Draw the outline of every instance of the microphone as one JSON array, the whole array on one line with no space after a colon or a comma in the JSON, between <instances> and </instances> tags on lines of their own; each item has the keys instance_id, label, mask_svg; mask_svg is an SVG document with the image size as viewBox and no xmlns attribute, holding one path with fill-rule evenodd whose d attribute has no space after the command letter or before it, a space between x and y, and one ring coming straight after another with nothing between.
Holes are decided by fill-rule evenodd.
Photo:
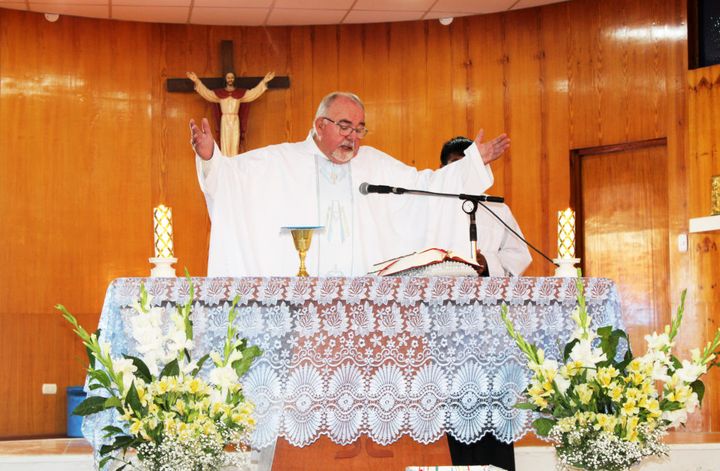
<instances>
[{"instance_id":1,"label":"microphone","mask_svg":"<svg viewBox=\"0 0 720 471\"><path fill-rule=\"evenodd\" d=\"M422 190L407 189L399 187L394 187L386 185L375 185L364 182L359 185L359 192L364 195L367 195L371 193L386 194L406 194L404 193L415 194L437 196L452 197L467 200L480 202L503 203L505 198L499 196L483 195L455 194L450 194L433 192Z\"/></svg>"},{"instance_id":2,"label":"microphone","mask_svg":"<svg viewBox=\"0 0 720 471\"><path fill-rule=\"evenodd\" d=\"M402 188L387 186L389 185L375 185L364 182L359 185L359 192L364 195L367 195L371 193L386 194L403 194L406 190Z\"/></svg>"},{"instance_id":3,"label":"microphone","mask_svg":"<svg viewBox=\"0 0 720 471\"><path fill-rule=\"evenodd\" d=\"M461 199L481 202L504 203L504 197L488 195L475 195L460 194L457 196Z\"/></svg>"}]
</instances>

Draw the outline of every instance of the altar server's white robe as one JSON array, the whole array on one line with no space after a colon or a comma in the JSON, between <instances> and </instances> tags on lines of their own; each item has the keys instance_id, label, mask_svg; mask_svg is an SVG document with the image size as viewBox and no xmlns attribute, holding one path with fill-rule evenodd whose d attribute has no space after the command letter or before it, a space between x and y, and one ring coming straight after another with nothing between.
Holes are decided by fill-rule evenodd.
<instances>
[{"instance_id":1,"label":"altar server's white robe","mask_svg":"<svg viewBox=\"0 0 720 471\"><path fill-rule=\"evenodd\" d=\"M477 246L486 259L490 276L520 276L531 262L532 258L526 244L510 231L485 208L478 206L476 214L477 236ZM429 239L442 243L443 247L463 257L470 258L472 254L469 238L469 217L462 209L462 202L458 200L453 202L439 202L443 207L435 209L440 215L435 225L430 228ZM495 213L510 227L521 236L523 235L509 207L502 203L483 203L487 208ZM445 167L448 168L466 159L462 159Z\"/></svg>"},{"instance_id":2,"label":"altar server's white robe","mask_svg":"<svg viewBox=\"0 0 720 471\"><path fill-rule=\"evenodd\" d=\"M289 233L280 230L284 226L305 226L324 225L324 215L320 215L318 158L327 160L309 135L305 141L275 145L255 150L230 158L223 156L216 146L213 156L208 162L196 157L199 182L205 196L212 225L207 276L294 276L298 269L298 256ZM451 193L475 193L483 191L492 185L493 177L490 168L483 163L476 145L472 145L466 152L466 158L442 169L419 171L372 147L361 146L357 155L348 163L350 174L348 206L345 210L348 222L349 267L340 274L350 276L365 275L372 264L433 245L442 244L442 240L429 240L430 229L441 219L432 198L423 196L382 194L361 195L357 189L362 182ZM318 272L320 249L324 235L321 231L312 243L306 261L310 276L327 275Z\"/></svg>"}]
</instances>

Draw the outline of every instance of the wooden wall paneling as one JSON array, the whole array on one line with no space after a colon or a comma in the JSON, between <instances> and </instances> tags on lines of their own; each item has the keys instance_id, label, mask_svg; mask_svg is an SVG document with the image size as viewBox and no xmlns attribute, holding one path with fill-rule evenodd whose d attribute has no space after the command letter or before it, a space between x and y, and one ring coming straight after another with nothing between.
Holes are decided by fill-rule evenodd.
<instances>
[{"instance_id":1,"label":"wooden wall paneling","mask_svg":"<svg viewBox=\"0 0 720 471\"><path fill-rule=\"evenodd\" d=\"M622 112L625 108L630 92L629 73L628 41L632 41L632 33L638 31L630 18L627 11L631 6L624 4L606 4L598 3L597 21L598 35L591 54L596 83L595 89L597 104L598 145L627 142L629 123L631 119L631 113ZM633 122L637 123L643 120L634 116ZM619 25L616 18L622 18ZM641 89L633 91L637 93Z\"/></svg>"},{"instance_id":2,"label":"wooden wall paneling","mask_svg":"<svg viewBox=\"0 0 720 471\"><path fill-rule=\"evenodd\" d=\"M666 111L660 111L668 138L668 169L669 235L670 282L669 287L671 314L674 314L679 304L682 290L687 289L688 293L685 308L685 319L682 334L676 345L676 350L682 355L689 355L689 350L698 346L704 336L704 315L695 302L697 287L702 281L692 276L692 235L689 241L690 251L686 253L679 252L677 242L679 236L687 236L688 224L688 193L693 190L688 185L688 129L692 129L688 120L687 86L685 81L687 72L687 46L686 27L687 21L686 2L677 0L667 2L663 5L657 5L655 11L664 12L665 37L658 41L658 45L666 45L659 52L665 54L664 65L666 69L663 74L667 97L663 104ZM709 430L709 415L716 413L706 400L702 414L697 414L688 425L688 430ZM714 388L707 382L708 391Z\"/></svg>"},{"instance_id":3,"label":"wooden wall paneling","mask_svg":"<svg viewBox=\"0 0 720 471\"><path fill-rule=\"evenodd\" d=\"M407 150L404 141L408 138L405 134L406 128L406 108L404 100L404 90L407 85L403 81L403 75L401 70L403 57L405 53L400 32L393 24L387 23L385 27L385 34L383 35L387 57L387 80L386 95L375 102L378 109L380 120L373 135L371 145L375 145L385 152L407 163Z\"/></svg>"},{"instance_id":4,"label":"wooden wall paneling","mask_svg":"<svg viewBox=\"0 0 720 471\"><path fill-rule=\"evenodd\" d=\"M542 209L542 219L545 225L540 235L540 239L531 241L551 258L557 257L557 211L563 210L570 205L570 167L569 134L568 71L570 65L568 56L569 50L568 37L565 28L568 23L568 8L566 3L543 8L540 12L541 29L540 34L543 70L541 74L543 99L541 120L542 126L543 158L547 163L547 173L542 185L548 193L546 205ZM541 257L533 253L534 262L529 273L546 276L554 275L554 266Z\"/></svg>"},{"instance_id":5,"label":"wooden wall paneling","mask_svg":"<svg viewBox=\"0 0 720 471\"><path fill-rule=\"evenodd\" d=\"M426 86L427 108L425 114L424 132L428 137L427 146L419 157L418 168L440 168L440 153L443 143L455 136L453 125L453 110L456 105L453 100L453 90L452 86L454 73L453 58L450 40L450 28L442 25L437 21L424 22L426 49L425 63L422 69L416 72L423 74L427 78Z\"/></svg>"},{"instance_id":6,"label":"wooden wall paneling","mask_svg":"<svg viewBox=\"0 0 720 471\"><path fill-rule=\"evenodd\" d=\"M338 71L339 63L338 26L313 26L313 68L311 74L313 86L313 102L317 105L324 96L331 92L339 89L340 85Z\"/></svg>"},{"instance_id":7,"label":"wooden wall paneling","mask_svg":"<svg viewBox=\"0 0 720 471\"><path fill-rule=\"evenodd\" d=\"M716 84L720 82L720 65L687 71L688 141L689 152L688 157L689 166L687 174L688 190L688 205L687 212L690 217L702 217L710 214L710 176L720 173L720 167L717 160L718 130L715 120L720 98ZM694 315L689 330L692 339L710 338L720 324L720 291L717 281L720 276L720 256L718 250L720 243L720 235L716 231L690 234L689 241L690 255L690 279L694 282L690 288L690 306ZM713 371L706 382L707 395L704 402L702 427L706 430L715 431L720 430L720 414L718 400L720 396L720 375ZM682 345L686 350L694 346L692 342L685 341Z\"/></svg>"},{"instance_id":8,"label":"wooden wall paneling","mask_svg":"<svg viewBox=\"0 0 720 471\"><path fill-rule=\"evenodd\" d=\"M500 15L485 15L464 18L460 19L466 22L467 46L460 43L462 49L467 49L467 56L465 60L467 67L467 101L463 104L466 114L466 136L473 140L480 129L484 130L486 138L493 138L503 132L508 133L511 139L511 148L502 158L491 165L495 181L488 193L510 197L510 193L505 176L505 163L515 155L516 140L522 140L522 135L514 136L509 128L508 114L505 105L508 84L504 75L504 64L508 59L503 49L503 44L505 32L501 24Z\"/></svg>"},{"instance_id":9,"label":"wooden wall paneling","mask_svg":"<svg viewBox=\"0 0 720 471\"><path fill-rule=\"evenodd\" d=\"M0 383L0 394L3 400L0 404L0 416L4 417L0 424L0 437L20 437L30 435L55 435L66 429L66 387L84 384L84 369L87 364L83 347L67 323L56 311L49 313L5 312L0 314L0 331L5 339L16 339L21 341L22 348L13 341L0 341L0 353L5 362ZM79 321L86 326L97 326L98 317L96 313L75 313ZM57 395L41 395L42 383L56 383L58 390Z\"/></svg>"},{"instance_id":10,"label":"wooden wall paneling","mask_svg":"<svg viewBox=\"0 0 720 471\"><path fill-rule=\"evenodd\" d=\"M399 157L400 110L398 101L394 92L402 85L394 68L390 66L390 30L388 24L368 24L362 26L362 41L364 45L362 62L364 66L359 73L362 74L364 88L360 97L365 104L366 118L366 125L369 130L367 137L363 140L363 144L372 146L390 154Z\"/></svg>"},{"instance_id":11,"label":"wooden wall paneling","mask_svg":"<svg viewBox=\"0 0 720 471\"><path fill-rule=\"evenodd\" d=\"M273 27L258 29L242 28L244 41L239 44L241 57L240 63L244 66L243 75L262 76L273 70L277 76L289 75L287 68L288 58L289 35L287 28ZM249 117L248 132L248 150L264 146L268 143L277 143L287 141L285 129L283 125L285 120L285 95L289 93L289 89L270 89L260 98L251 104ZM291 76L290 81L292 87L293 81Z\"/></svg>"},{"instance_id":12,"label":"wooden wall paneling","mask_svg":"<svg viewBox=\"0 0 720 471\"><path fill-rule=\"evenodd\" d=\"M690 289L687 303L691 315L683 318L682 336L679 340L679 347L687 357L691 348L704 347L705 342L712 338L720 324L720 289L717 281L720 277L720 235L717 231L691 234L689 239L691 263L691 279L695 279L699 282ZM720 431L720 420L718 419L720 404L717 400L720 396L720 376L714 371L705 382L707 396L703 403L703 414L694 420L693 425L697 428L707 431Z\"/></svg>"},{"instance_id":13,"label":"wooden wall paneling","mask_svg":"<svg viewBox=\"0 0 720 471\"><path fill-rule=\"evenodd\" d=\"M449 34L448 55L450 62L449 66L451 73L449 85L451 93L451 106L449 120L451 126L450 133L452 137L463 136L474 139L477 130L472 122L473 114L473 109L476 105L474 98L479 92L472 80L473 65L470 59L470 43L476 40L476 36L471 29L468 17L457 18L447 28Z\"/></svg>"},{"instance_id":14,"label":"wooden wall paneling","mask_svg":"<svg viewBox=\"0 0 720 471\"><path fill-rule=\"evenodd\" d=\"M392 154L412 166L420 168L427 168L430 158L422 154L423 150L431 148L433 144L428 135L427 129L431 122L427 113L427 77L425 72L427 48L425 39L424 22L400 22L390 24L392 39L390 53L399 58L398 67L394 71L401 77L402 85L400 96L402 104L401 125L400 134L394 137L400 140L400 154Z\"/></svg>"},{"instance_id":15,"label":"wooden wall paneling","mask_svg":"<svg viewBox=\"0 0 720 471\"><path fill-rule=\"evenodd\" d=\"M678 306L681 290L688 287L692 298L695 282L690 277L689 270L690 254L679 252L677 245L678 237L687 233L688 225L688 187L687 183L688 167L687 139L688 121L686 94L687 52L687 39L685 26L687 22L686 2L682 0L667 1L664 9L665 15L665 31L674 33L659 44L665 44L667 49L665 63L666 71L659 70L665 77L666 96L665 101L666 111L664 116L668 151L668 186L670 246L670 293L671 305L673 309ZM693 315L693 304L689 303L688 315Z\"/></svg>"},{"instance_id":16,"label":"wooden wall paneling","mask_svg":"<svg viewBox=\"0 0 720 471\"><path fill-rule=\"evenodd\" d=\"M513 211L518 222L528 240L540 242L545 225L542 208L547 206L548 193L544 188L543 175L547 170L547 164L542 154L542 128L544 124L542 118L542 87L541 64L543 60L540 45L540 18L537 10L522 10L504 17L505 31L514 33L505 35L505 51L508 59L505 65L505 75L508 85L506 93L508 131L511 136L517 135L519 139L513 140L511 152L504 161L506 181L506 189L509 182L512 191L506 190L506 195L510 204L516 201L522 201L523 205L513 205ZM533 266L528 273L531 274L537 269Z\"/></svg>"},{"instance_id":17,"label":"wooden wall paneling","mask_svg":"<svg viewBox=\"0 0 720 471\"><path fill-rule=\"evenodd\" d=\"M291 86L288 94L290 98L285 104L289 106L286 112L286 125L289 131L288 136L288 141L297 141L305 139L312 126L313 120L318 103L314 99L312 91L313 87L312 75L313 63L313 42L314 38L311 28L303 27L290 27L288 58L288 71L290 75Z\"/></svg>"},{"instance_id":18,"label":"wooden wall paneling","mask_svg":"<svg viewBox=\"0 0 720 471\"><path fill-rule=\"evenodd\" d=\"M624 7L626 21L621 27L609 25L604 29L614 34L606 34L608 48L618 48L617 57L622 57L622 68L613 67L611 81L617 86L621 101L616 101L603 115L615 125L606 134L611 142L627 142L667 135L667 122L665 118L667 113L667 64L670 48L665 46L672 41L677 27L673 26L661 30L657 25L665 23L669 15L666 10L667 1L653 0L649 5L629 4ZM618 122L617 117L621 112L624 116L623 123ZM609 18L616 12L608 12Z\"/></svg>"},{"instance_id":19,"label":"wooden wall paneling","mask_svg":"<svg viewBox=\"0 0 720 471\"><path fill-rule=\"evenodd\" d=\"M364 42L363 25L340 25L338 29L338 76L339 88L345 91L349 91L356 94L362 99L366 88L365 83L365 78L362 73L365 66L364 63L366 43Z\"/></svg>"},{"instance_id":20,"label":"wooden wall paneling","mask_svg":"<svg viewBox=\"0 0 720 471\"><path fill-rule=\"evenodd\" d=\"M720 103L720 94L716 89L715 83L720 83L720 65L688 71L688 88L689 124L693 124L696 128L690 128L689 155L692 171L689 175L689 205L691 217L700 217L710 214L710 199L711 179L712 175L720 174L720 162L717 156L720 132L720 126L715 124L716 118L720 118L719 114L716 110Z\"/></svg>"},{"instance_id":21,"label":"wooden wall paneling","mask_svg":"<svg viewBox=\"0 0 720 471\"><path fill-rule=\"evenodd\" d=\"M134 215L148 196L136 190L147 186L149 164L143 156L149 149L149 122L131 118L147 109L148 91L130 73L131 67L121 66L113 57L119 55L122 48L135 49L142 43L145 30L139 29L118 32L113 42L107 42L92 49L88 46L78 47L72 55L62 53L67 43L91 44L95 29L58 28L43 51L24 51L30 56L36 53L51 57L41 74L32 69L17 74L18 95L3 91L11 116L15 106L22 108L27 119L22 124L26 139L8 141L8 155L28 156L14 162L18 197L5 214L15 213L18 223L26 232L25 245L12 252L9 267L23 286L35 286L40 272L44 281L30 299L19 292L8 300L7 309L14 311L42 312L62 297L86 299L87 304L78 306L83 312L98 308L102 296L83 297L89 287L91 292L101 291L114 273L110 261L115 257L136 259ZM139 53L139 76L147 64ZM13 72L5 67L2 74L12 76ZM117 150L124 158L112 158ZM118 83L128 82L121 92ZM49 90L58 95L49 100ZM124 179L112 178L116 175L125 175Z\"/></svg>"},{"instance_id":22,"label":"wooden wall paneling","mask_svg":"<svg viewBox=\"0 0 720 471\"><path fill-rule=\"evenodd\" d=\"M589 147L601 144L598 114L598 103L597 94L598 82L595 56L598 46L598 38L599 34L597 21L599 2L585 1L575 1L568 4L570 21L568 23L569 33L569 69L568 94L570 110L569 116L570 148L578 148Z\"/></svg>"},{"instance_id":23,"label":"wooden wall paneling","mask_svg":"<svg viewBox=\"0 0 720 471\"><path fill-rule=\"evenodd\" d=\"M192 71L201 76L220 76L220 64L208 63L219 58L219 44L208 38L208 30L184 25L162 25L163 44L157 46L156 61L164 65L164 69L156 70L152 80L158 82L157 91L164 105L154 117L155 123L163 123L164 128L160 136L160 150L165 154L152 157L164 161L165 186L162 194L152 200L151 207L163 203L173 208L173 223L175 256L179 259L175 266L177 273L182 275L186 267L192 276L207 274L207 254L210 224L204 199L196 180L194 154L190 145L189 120L193 119L199 124L203 117L209 120L214 136L217 125L213 117L212 106L195 92L173 93L166 91L166 78L184 78L187 71ZM155 256L151 240L146 240L147 256ZM152 230L152 207L148 209L146 224ZM147 229L144 233L148 238ZM235 48L239 47L236 41Z\"/></svg>"}]
</instances>

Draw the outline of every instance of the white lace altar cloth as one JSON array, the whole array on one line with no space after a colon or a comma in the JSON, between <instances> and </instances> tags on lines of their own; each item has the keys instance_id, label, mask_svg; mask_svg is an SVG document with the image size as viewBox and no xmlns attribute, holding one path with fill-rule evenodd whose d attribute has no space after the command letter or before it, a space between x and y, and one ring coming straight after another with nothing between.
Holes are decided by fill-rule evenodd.
<instances>
[{"instance_id":1,"label":"white lace altar cloth","mask_svg":"<svg viewBox=\"0 0 720 471\"><path fill-rule=\"evenodd\" d=\"M241 295L237 322L241 335L265 351L242 380L246 393L256 404L257 428L253 436L253 447L263 448L282 436L295 446L307 446L324 434L337 444L350 444L363 433L381 444L389 444L406 435L421 443L431 443L447 432L468 444L491 432L503 442L513 442L531 430L534 413L514 408L530 377L524 357L507 334L500 316L500 304L507 303L514 326L528 340L543 348L549 358L556 358L575 326L570 316L576 305L576 280L567 278L387 277L326 278L193 278L195 297L193 313L195 340L194 359L224 344L229 306L236 294ZM165 307L166 322L177 304L188 301L187 279L123 279L114 280L108 289L100 320L101 338L110 342L113 355L138 354L126 318L135 315L131 305L138 297L141 282L145 284L152 305ZM609 279L585 278L587 304L595 327L607 325L622 327L618 293ZM103 442L102 426L118 422L114 410L86 418L82 431L97 449Z\"/></svg>"}]
</instances>

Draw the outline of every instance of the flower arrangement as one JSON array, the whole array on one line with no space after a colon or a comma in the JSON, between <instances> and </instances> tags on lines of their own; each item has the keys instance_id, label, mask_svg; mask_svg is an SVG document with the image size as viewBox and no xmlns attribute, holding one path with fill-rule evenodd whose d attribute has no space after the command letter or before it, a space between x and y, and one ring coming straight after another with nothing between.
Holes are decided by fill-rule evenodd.
<instances>
[{"instance_id":1,"label":"flower arrangement","mask_svg":"<svg viewBox=\"0 0 720 471\"><path fill-rule=\"evenodd\" d=\"M167 332L163 332L162 307L149 307L147 290L141 285L140 299L134 305L135 315L129 319L133 336L137 344L138 356L123 355L120 359L111 355L109 344L98 339L98 333L90 334L80 326L74 316L62 305L55 306L71 324L87 349L90 362L88 369L89 390L104 390L103 396L90 396L75 409L74 414L86 416L110 409L118 411L122 427L112 425L104 428L105 437L112 442L101 447L99 467L103 467L113 459L124 463L121 467L130 466L153 470L212 470L227 465L244 465L247 461L247 453L227 453L226 448L242 450L255 426L253 415L254 404L245 398L239 380L261 352L257 346L249 346L232 325L237 315L236 307L239 297L235 298L230 309L227 334L222 352L212 352L194 361L189 357L193 346L193 328L191 310L194 294L192 283L188 275L190 290L189 300L172 313ZM126 453L130 448L136 451L136 461ZM213 368L203 367L209 358L213 364Z\"/></svg>"},{"instance_id":2,"label":"flower arrangement","mask_svg":"<svg viewBox=\"0 0 720 471\"><path fill-rule=\"evenodd\" d=\"M617 350L621 339L628 341L626 332L609 326L590 331L591 319L586 308L582 280L577 278L578 304L572 316L577 328L564 348L562 363L544 357L544 351L527 342L514 328L507 316L507 307L503 306L501 315L509 334L527 358L532 377L525 393L530 401L515 406L539 412L541 417L532 422L538 436L547 437L554 443L561 466L592 470L620 471L628 469L650 455L667 455L669 449L661 442L668 429L685 424L688 416L703 400L704 386L700 378L712 366L720 343L720 329L702 351L696 348L692 352L692 359L680 361L671 353L683 316L686 291L682 293L680 306L670 325L660 334L654 333L645 337L648 346L647 354L634 358L628 343L624 352Z\"/></svg>"}]
</instances>

